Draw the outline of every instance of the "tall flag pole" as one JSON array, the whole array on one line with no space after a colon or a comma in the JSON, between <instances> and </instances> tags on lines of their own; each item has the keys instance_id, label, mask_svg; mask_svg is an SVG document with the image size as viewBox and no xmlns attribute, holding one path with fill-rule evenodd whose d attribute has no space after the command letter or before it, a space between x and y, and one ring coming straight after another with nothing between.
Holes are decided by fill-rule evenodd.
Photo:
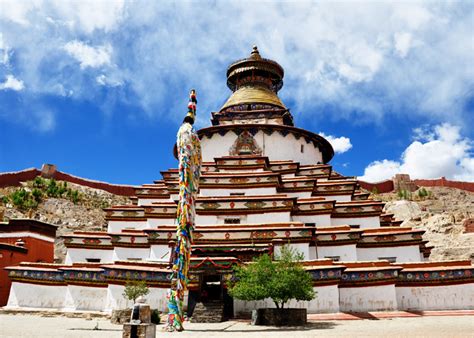
<instances>
[{"instance_id":1,"label":"tall flag pole","mask_svg":"<svg viewBox=\"0 0 474 338\"><path fill-rule=\"evenodd\" d=\"M180 331L184 330L183 323L183 306L184 294L187 289L191 251L191 247L193 240L193 235L195 212L195 207L194 202L198 189L202 160L200 140L193 126L196 115L196 94L195 89L191 90L188 106L188 112L177 134L177 149L179 164L179 197L176 220L177 226L177 243L174 249L174 259L172 269L172 273L171 286L168 297L168 314L167 331Z\"/></svg>"}]
</instances>

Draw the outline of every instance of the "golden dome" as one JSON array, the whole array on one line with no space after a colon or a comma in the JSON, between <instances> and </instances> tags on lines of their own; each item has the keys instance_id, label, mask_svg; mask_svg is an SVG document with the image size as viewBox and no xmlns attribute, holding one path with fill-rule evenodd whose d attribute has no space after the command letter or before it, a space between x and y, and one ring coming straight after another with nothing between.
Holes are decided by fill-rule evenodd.
<instances>
[{"instance_id":1,"label":"golden dome","mask_svg":"<svg viewBox=\"0 0 474 338\"><path fill-rule=\"evenodd\" d=\"M284 105L275 92L264 86L256 85L252 86L243 86L238 89L234 92L231 95L225 103L220 110L222 110L231 106L243 104L252 104L257 103L274 105L286 109L285 105Z\"/></svg>"},{"instance_id":2,"label":"golden dome","mask_svg":"<svg viewBox=\"0 0 474 338\"><path fill-rule=\"evenodd\" d=\"M249 57L236 61L230 65L227 71L227 85L233 92L220 110L221 112L225 109L233 106L249 104L262 104L287 109L280 99L277 94L283 83L284 72L282 67L275 61L267 59L261 57L257 47L254 46Z\"/></svg>"}]
</instances>

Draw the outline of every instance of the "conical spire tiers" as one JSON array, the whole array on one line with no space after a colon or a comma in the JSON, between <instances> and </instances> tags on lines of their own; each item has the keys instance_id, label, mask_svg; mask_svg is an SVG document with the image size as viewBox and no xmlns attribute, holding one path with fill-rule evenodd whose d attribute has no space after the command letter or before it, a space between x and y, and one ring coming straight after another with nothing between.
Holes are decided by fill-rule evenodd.
<instances>
[{"instance_id":1,"label":"conical spire tiers","mask_svg":"<svg viewBox=\"0 0 474 338\"><path fill-rule=\"evenodd\" d=\"M272 60L263 58L260 55L257 46L253 46L253 49L249 57L244 59L239 60L233 63L228 67L227 74L227 85L233 92L245 85L261 85L266 87L275 93L276 93L282 88L283 84L284 70L278 63Z\"/></svg>"}]
</instances>

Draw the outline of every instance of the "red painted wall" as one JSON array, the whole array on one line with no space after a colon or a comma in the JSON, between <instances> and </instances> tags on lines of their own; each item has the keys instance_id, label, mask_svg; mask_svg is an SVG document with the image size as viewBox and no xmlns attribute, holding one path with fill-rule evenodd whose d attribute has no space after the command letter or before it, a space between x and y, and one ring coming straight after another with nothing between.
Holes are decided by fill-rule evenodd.
<instances>
[{"instance_id":1,"label":"red painted wall","mask_svg":"<svg viewBox=\"0 0 474 338\"><path fill-rule=\"evenodd\" d=\"M20 181L21 182L32 180L36 177L41 174L41 171L35 168L31 168L16 172L0 173L0 187L12 186L16 186L20 185Z\"/></svg>"},{"instance_id":2,"label":"red painted wall","mask_svg":"<svg viewBox=\"0 0 474 338\"><path fill-rule=\"evenodd\" d=\"M117 195L128 196L134 196L135 192L134 187L129 185L117 185L99 181L89 180L58 171L54 171L51 176L53 178L57 180L67 181L68 182L103 190ZM41 170L33 168L34 169L27 169L22 171L6 173L0 173L0 187L11 186L19 186L21 182L29 181L42 174Z\"/></svg>"},{"instance_id":3,"label":"red painted wall","mask_svg":"<svg viewBox=\"0 0 474 338\"><path fill-rule=\"evenodd\" d=\"M20 252L16 250L9 249L3 246L0 246L0 306L3 306L7 304L11 283L10 279L8 277L8 272L3 269L7 266L11 266L16 265L21 262L28 260L27 256L28 256L27 252Z\"/></svg>"},{"instance_id":4,"label":"red painted wall","mask_svg":"<svg viewBox=\"0 0 474 338\"><path fill-rule=\"evenodd\" d=\"M424 179L417 179L413 180L418 186L431 187L449 187L456 188L468 191L474 192L474 182L467 182L455 181L447 180L443 177L444 178L430 180Z\"/></svg>"},{"instance_id":5,"label":"red painted wall","mask_svg":"<svg viewBox=\"0 0 474 338\"><path fill-rule=\"evenodd\" d=\"M24 247L28 250L18 250L14 248L9 248L6 246L0 246L0 306L3 306L7 304L10 289L11 285L11 281L8 277L8 272L4 268L8 266L12 266L17 265L21 262L39 262L54 263L54 243L35 238L21 236L21 238L25 243ZM18 238L17 236L9 238L0 238L0 243L4 243L14 245Z\"/></svg>"},{"instance_id":6,"label":"red painted wall","mask_svg":"<svg viewBox=\"0 0 474 338\"><path fill-rule=\"evenodd\" d=\"M439 179L416 179L412 180L417 186L422 187L448 187L455 188L467 191L474 192L474 182L468 182L454 181L448 180L443 177ZM384 181L375 183L364 182L359 180L358 182L361 187L371 192L375 186L379 193L384 193L393 191L394 189L393 180L388 180Z\"/></svg>"},{"instance_id":7,"label":"red painted wall","mask_svg":"<svg viewBox=\"0 0 474 338\"><path fill-rule=\"evenodd\" d=\"M385 193L393 191L394 189L393 181L391 180L381 181L383 182L372 183L361 181L359 179L358 183L361 187L369 191L370 192L372 192L375 187L379 193Z\"/></svg>"}]
</instances>

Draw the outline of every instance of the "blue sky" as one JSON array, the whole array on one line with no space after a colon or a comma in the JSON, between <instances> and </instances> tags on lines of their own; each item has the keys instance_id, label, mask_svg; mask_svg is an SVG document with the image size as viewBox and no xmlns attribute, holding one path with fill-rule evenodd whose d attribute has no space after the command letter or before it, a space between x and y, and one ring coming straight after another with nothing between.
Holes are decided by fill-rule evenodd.
<instances>
[{"instance_id":1,"label":"blue sky","mask_svg":"<svg viewBox=\"0 0 474 338\"><path fill-rule=\"evenodd\" d=\"M0 1L0 172L14 171L53 162L59 169L79 176L116 183L141 184L160 178L159 171L177 166L171 152L176 132L185 113L189 88L196 88L198 95L198 127L209 126L210 112L219 109L230 93L225 84L225 68L234 60L248 56L254 44L258 45L261 54L280 63L285 69L284 86L279 95L294 114L296 126L327 135L337 152L331 163L338 172L376 182L401 171L418 178L445 177L474 182L473 132L474 116L474 5L470 2L371 2L252 2L214 1L210 2L34 1Z\"/></svg>"}]
</instances>

